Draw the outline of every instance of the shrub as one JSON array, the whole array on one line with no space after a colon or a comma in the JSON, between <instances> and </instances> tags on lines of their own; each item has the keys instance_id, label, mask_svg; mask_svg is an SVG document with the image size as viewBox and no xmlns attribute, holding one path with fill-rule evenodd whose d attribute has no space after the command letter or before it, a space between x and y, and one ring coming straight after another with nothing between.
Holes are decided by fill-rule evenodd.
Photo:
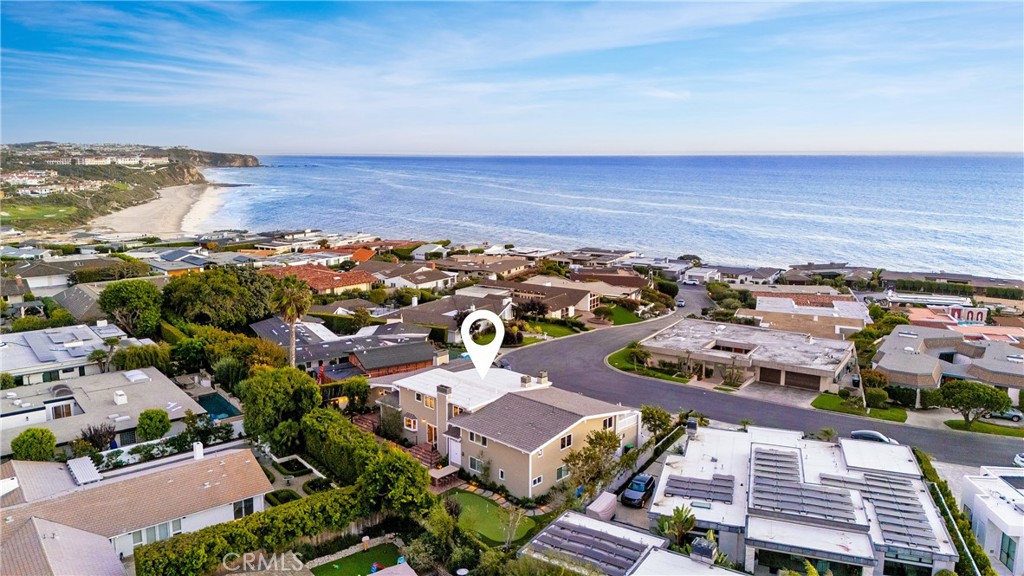
<instances>
[{"instance_id":1,"label":"shrub","mask_svg":"<svg viewBox=\"0 0 1024 576\"><path fill-rule=\"evenodd\" d=\"M164 320L161 320L160 325L160 335L162 339L172 346L177 344L178 342L186 337L184 333L176 327Z\"/></svg>"},{"instance_id":2,"label":"shrub","mask_svg":"<svg viewBox=\"0 0 1024 576\"><path fill-rule=\"evenodd\" d=\"M922 409L937 407L940 399L938 389L920 389L920 403Z\"/></svg>"},{"instance_id":3,"label":"shrub","mask_svg":"<svg viewBox=\"0 0 1024 576\"><path fill-rule=\"evenodd\" d=\"M226 356L217 361L213 368L216 382L221 385L224 389L231 391L233 394L238 395L237 384L249 376L249 369L240 361L230 356Z\"/></svg>"},{"instance_id":4,"label":"shrub","mask_svg":"<svg viewBox=\"0 0 1024 576\"><path fill-rule=\"evenodd\" d=\"M5 372L0 374L0 389L4 389L4 390L12 388L16 386L15 378L10 374Z\"/></svg>"},{"instance_id":5,"label":"shrub","mask_svg":"<svg viewBox=\"0 0 1024 576\"><path fill-rule=\"evenodd\" d=\"M899 405L906 408L913 408L916 406L917 396L917 390L913 388L898 386L893 386L891 385L884 388L890 398Z\"/></svg>"},{"instance_id":6,"label":"shrub","mask_svg":"<svg viewBox=\"0 0 1024 576\"><path fill-rule=\"evenodd\" d=\"M863 369L860 373L864 386L868 388L885 388L888 384L888 377L883 373L874 369Z\"/></svg>"},{"instance_id":7,"label":"shrub","mask_svg":"<svg viewBox=\"0 0 1024 576\"><path fill-rule=\"evenodd\" d=\"M361 475L367 458L378 449L374 437L362 431L337 411L326 409L315 409L301 419L301 427L306 451L328 468L321 471L327 473L342 485L351 485Z\"/></svg>"},{"instance_id":8,"label":"shrub","mask_svg":"<svg viewBox=\"0 0 1024 576\"><path fill-rule=\"evenodd\" d=\"M674 299L678 294L679 290L679 286L675 282L664 280L657 280L657 290L662 293Z\"/></svg>"},{"instance_id":9,"label":"shrub","mask_svg":"<svg viewBox=\"0 0 1024 576\"><path fill-rule=\"evenodd\" d=\"M147 409L142 412L138 419L137 434L139 441L143 442L160 438L164 436L171 428L171 423L168 415L166 411L162 409Z\"/></svg>"},{"instance_id":10,"label":"shrub","mask_svg":"<svg viewBox=\"0 0 1024 576\"><path fill-rule=\"evenodd\" d=\"M305 482L302 487L303 491L307 494L312 494L325 491L330 490L332 486L329 479L317 477Z\"/></svg>"},{"instance_id":11,"label":"shrub","mask_svg":"<svg viewBox=\"0 0 1024 576\"><path fill-rule=\"evenodd\" d=\"M300 495L294 491L289 489L281 489L266 494L265 498L271 506L276 506L301 499Z\"/></svg>"},{"instance_id":12,"label":"shrub","mask_svg":"<svg viewBox=\"0 0 1024 576\"><path fill-rule=\"evenodd\" d=\"M865 402L869 408L884 408L889 398L889 397L885 390L880 388L869 388L865 390Z\"/></svg>"},{"instance_id":13,"label":"shrub","mask_svg":"<svg viewBox=\"0 0 1024 576\"><path fill-rule=\"evenodd\" d=\"M272 472L266 468L267 467L261 464L261 468L263 471L269 482L273 483L276 481L276 477L273 472Z\"/></svg>"},{"instance_id":14,"label":"shrub","mask_svg":"<svg viewBox=\"0 0 1024 576\"><path fill-rule=\"evenodd\" d=\"M56 441L55 435L50 430L43 428L27 428L11 441L13 459L18 460L43 461L53 461L55 453Z\"/></svg>"},{"instance_id":15,"label":"shrub","mask_svg":"<svg viewBox=\"0 0 1024 576\"><path fill-rule=\"evenodd\" d=\"M851 393L850 389L846 388L842 388L838 391L838 395L841 399L846 400L850 398L851 394Z\"/></svg>"}]
</instances>

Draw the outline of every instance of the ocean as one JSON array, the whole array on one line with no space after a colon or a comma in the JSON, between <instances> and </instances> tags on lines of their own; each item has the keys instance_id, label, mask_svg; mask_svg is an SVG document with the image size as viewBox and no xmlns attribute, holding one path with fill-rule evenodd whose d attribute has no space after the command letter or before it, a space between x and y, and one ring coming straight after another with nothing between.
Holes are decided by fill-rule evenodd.
<instances>
[{"instance_id":1,"label":"ocean","mask_svg":"<svg viewBox=\"0 0 1024 576\"><path fill-rule=\"evenodd\" d=\"M334 231L363 231L389 238L450 239L458 243L480 242L569 249L585 246L637 249L648 256L700 255L706 263L785 266L796 263L834 261L899 270L940 270L1013 278L1024 278L1024 156L1006 155L857 156L524 157L357 157L261 156L262 168L216 168L203 171L210 181L248 185L220 191L221 208L198 227L204 231L227 228L249 229L318 228Z\"/></svg>"}]
</instances>

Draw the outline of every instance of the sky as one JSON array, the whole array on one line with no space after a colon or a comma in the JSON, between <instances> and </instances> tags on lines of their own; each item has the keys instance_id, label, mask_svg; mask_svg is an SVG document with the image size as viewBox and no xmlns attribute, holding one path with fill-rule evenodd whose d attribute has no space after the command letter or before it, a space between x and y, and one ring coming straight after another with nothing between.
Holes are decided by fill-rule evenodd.
<instances>
[{"instance_id":1,"label":"sky","mask_svg":"<svg viewBox=\"0 0 1024 576\"><path fill-rule=\"evenodd\" d=\"M624 3L490 2L427 3L181 2L49 3L3 0L0 12L0 132L4 143L44 140L91 143L129 142L256 154L592 154L1018 152L1024 151L1024 2L998 2Z\"/></svg>"}]
</instances>

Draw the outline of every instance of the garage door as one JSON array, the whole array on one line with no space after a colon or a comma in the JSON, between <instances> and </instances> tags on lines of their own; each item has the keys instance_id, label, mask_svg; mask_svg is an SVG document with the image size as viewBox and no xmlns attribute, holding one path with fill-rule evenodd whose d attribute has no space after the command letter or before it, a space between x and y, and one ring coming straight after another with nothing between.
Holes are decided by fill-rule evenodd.
<instances>
[{"instance_id":1,"label":"garage door","mask_svg":"<svg viewBox=\"0 0 1024 576\"><path fill-rule=\"evenodd\" d=\"M781 370L762 367L760 370L760 381L765 383L778 384L781 382Z\"/></svg>"},{"instance_id":2,"label":"garage door","mask_svg":"<svg viewBox=\"0 0 1024 576\"><path fill-rule=\"evenodd\" d=\"M786 375L785 385L797 388L806 389L817 391L820 389L820 384L821 380L820 376L793 372L787 372Z\"/></svg>"}]
</instances>

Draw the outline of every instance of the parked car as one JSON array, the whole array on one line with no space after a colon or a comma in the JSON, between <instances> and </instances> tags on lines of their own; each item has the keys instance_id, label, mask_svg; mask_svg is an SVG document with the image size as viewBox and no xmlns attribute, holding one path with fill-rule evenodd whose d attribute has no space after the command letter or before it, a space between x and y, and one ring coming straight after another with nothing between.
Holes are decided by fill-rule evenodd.
<instances>
[{"instance_id":1,"label":"parked car","mask_svg":"<svg viewBox=\"0 0 1024 576\"><path fill-rule=\"evenodd\" d=\"M676 300L676 306L680 308L684 307L686 306L686 302L685 300L680 298Z\"/></svg>"},{"instance_id":2,"label":"parked car","mask_svg":"<svg viewBox=\"0 0 1024 576\"><path fill-rule=\"evenodd\" d=\"M987 418L998 418L1010 420L1014 422L1019 422L1024 418L1024 414L1021 410L1014 408L1009 408L1008 410L1000 412L990 412L984 415Z\"/></svg>"},{"instance_id":3,"label":"parked car","mask_svg":"<svg viewBox=\"0 0 1024 576\"><path fill-rule=\"evenodd\" d=\"M899 445L899 442L882 434L879 432L872 430L859 430L851 432L850 437L853 439L879 442L888 444Z\"/></svg>"},{"instance_id":4,"label":"parked car","mask_svg":"<svg viewBox=\"0 0 1024 576\"><path fill-rule=\"evenodd\" d=\"M1013 461L1014 465L1020 467L1024 468L1024 452L1023 452L1016 455L1015 456Z\"/></svg>"},{"instance_id":5,"label":"parked car","mask_svg":"<svg viewBox=\"0 0 1024 576\"><path fill-rule=\"evenodd\" d=\"M696 280L692 280L688 279L682 281L681 284L686 285L699 285L699 282Z\"/></svg>"},{"instance_id":6,"label":"parked car","mask_svg":"<svg viewBox=\"0 0 1024 576\"><path fill-rule=\"evenodd\" d=\"M647 474L639 474L633 478L625 491L621 494L621 501L623 505L638 508L645 508L653 493L655 486L655 478Z\"/></svg>"}]
</instances>

